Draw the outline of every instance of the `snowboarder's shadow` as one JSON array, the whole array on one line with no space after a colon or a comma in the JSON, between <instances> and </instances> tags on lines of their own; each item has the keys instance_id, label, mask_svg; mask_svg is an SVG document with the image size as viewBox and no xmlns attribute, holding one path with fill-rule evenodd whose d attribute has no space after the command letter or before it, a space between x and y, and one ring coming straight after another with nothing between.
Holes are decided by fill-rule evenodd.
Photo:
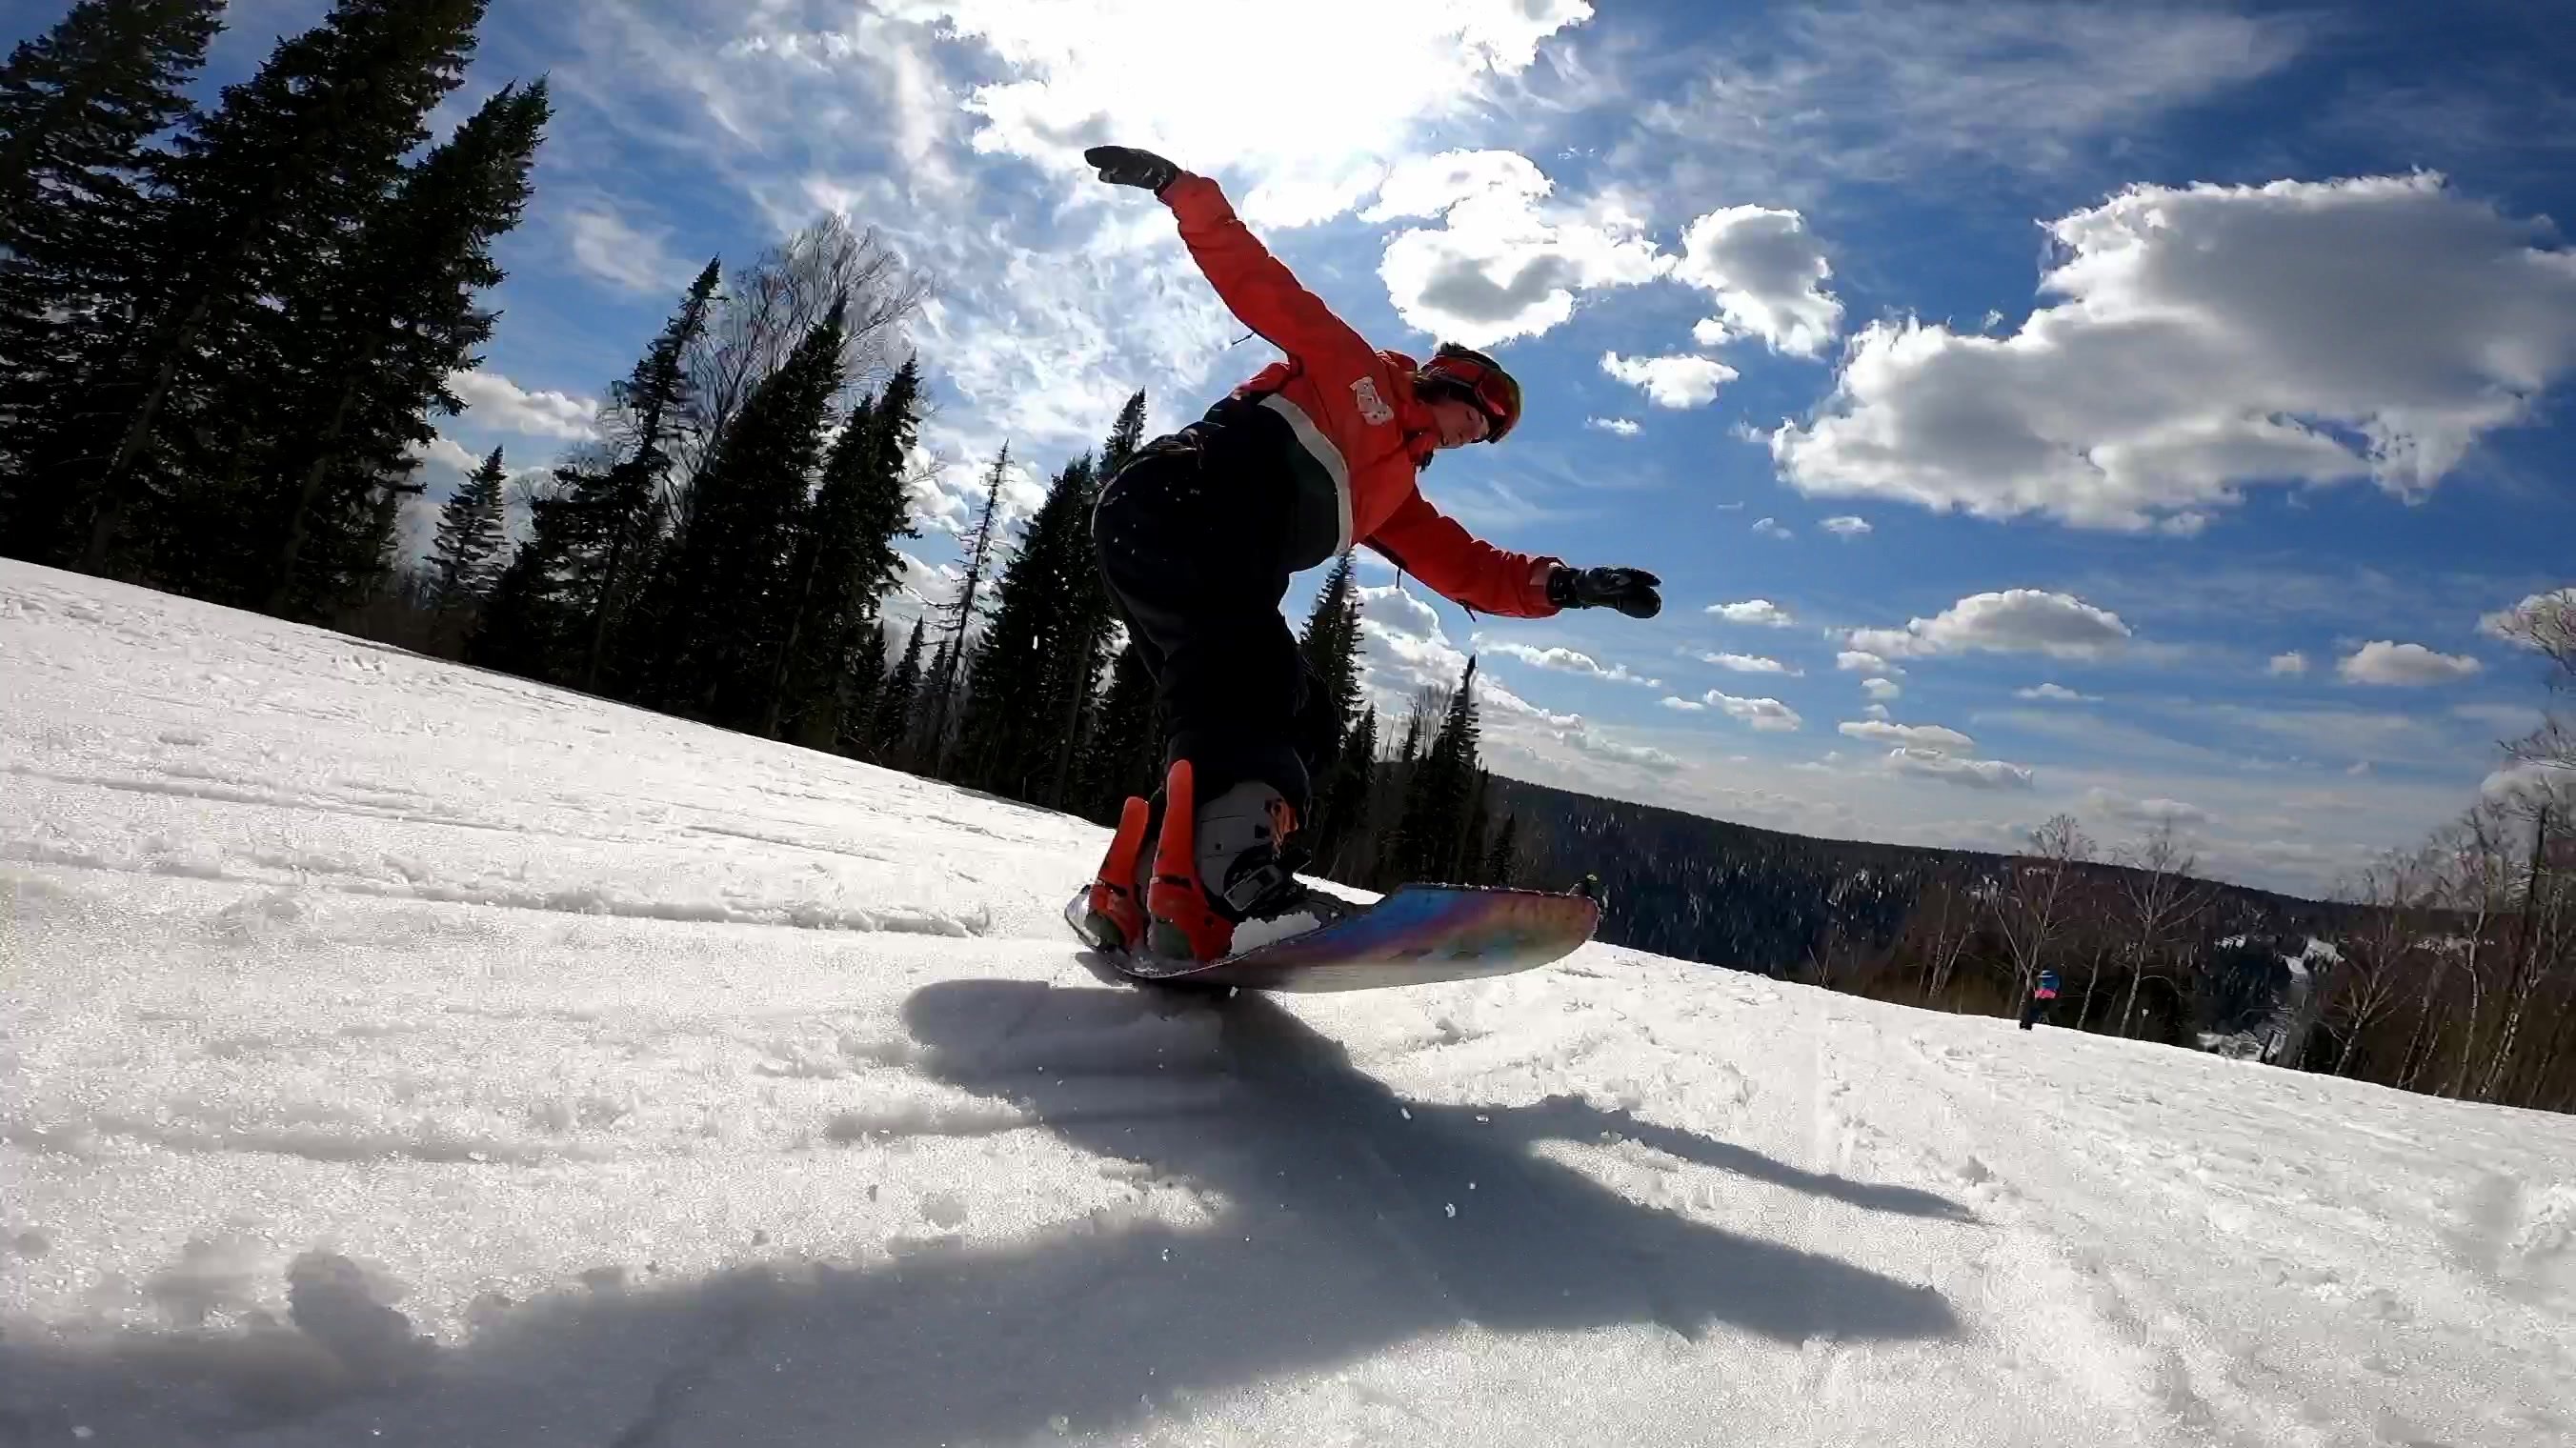
<instances>
[{"instance_id":1,"label":"snowboarder's shadow","mask_svg":"<svg viewBox=\"0 0 2576 1448\"><path fill-rule=\"evenodd\" d=\"M1022 1440L1041 1433L1131 1429L1141 1417L1291 1373L1335 1369L1470 1324L1501 1334L1656 1323L1688 1338L1730 1328L1780 1343L1946 1337L1959 1326L1941 1295L1837 1260L1643 1206L1530 1149L1539 1140L1614 1132L1663 1152L1875 1210L1890 1229L1954 1231L1941 1198L1806 1174L1745 1151L1560 1099L1509 1109L1413 1105L1352 1067L1342 1049L1266 999L1240 999L1220 1009L1137 990L1062 989L1031 983L945 982L915 992L903 1013L930 1077L1002 1101L1145 1195L989 1250L958 1239L891 1244L858 1264L760 1263L685 1282L555 1293L496 1312L464 1343L386 1368L340 1325L299 1320L251 1338L133 1331L73 1345L0 1339L0 1440L52 1441L85 1424L109 1442L369 1443L420 1448L565 1442L930 1445Z\"/></svg>"},{"instance_id":2,"label":"snowboarder's shadow","mask_svg":"<svg viewBox=\"0 0 2576 1448\"><path fill-rule=\"evenodd\" d=\"M1220 1009L1134 990L1070 990L1025 983L947 982L916 991L905 1007L906 1026L929 1053L925 1071L958 1086L1009 1099L1069 1144L1192 1184L1228 1204L1208 1236L1312 1254L1291 1280L1351 1274L1426 1317L1412 1331L1460 1319L1494 1329L1572 1328L1651 1320L1690 1338L1722 1323L1783 1342L1917 1338L1948 1334L1956 1322L1940 1294L1792 1247L1727 1232L1629 1199L1531 1150L1535 1143L1621 1137L1673 1157L1880 1212L1965 1222L1972 1214L1936 1194L1804 1172L1756 1152L1557 1096L1521 1108L1411 1104L1350 1064L1346 1051L1267 998L1240 995ZM1134 1094L1139 1080L1199 1087L1186 1111L1154 1110ZM1154 1016L1194 1022L1197 1035L1149 1029Z\"/></svg>"}]
</instances>

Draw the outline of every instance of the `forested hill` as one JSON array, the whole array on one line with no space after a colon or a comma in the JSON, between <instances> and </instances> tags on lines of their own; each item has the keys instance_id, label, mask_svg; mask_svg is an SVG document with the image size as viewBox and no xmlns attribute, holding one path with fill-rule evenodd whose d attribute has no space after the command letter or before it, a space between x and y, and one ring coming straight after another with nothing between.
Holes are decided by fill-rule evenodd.
<instances>
[{"instance_id":1,"label":"forested hill","mask_svg":"<svg viewBox=\"0 0 2576 1448\"><path fill-rule=\"evenodd\" d=\"M1588 872L1599 875L1609 898L1600 938L1648 951L1774 975L1811 971L1832 952L1858 956L1899 950L1918 907L1937 911L1945 902L1964 907L1982 882L2005 882L2013 870L2008 858L1988 853L1816 838L1712 819L1672 809L1609 799L1494 776L1489 806L1495 817L1518 816L1527 884L1563 889ZM2201 881L2193 891L2202 905L2192 934L2213 940L2249 934L2284 938L2335 934L2349 909L2235 885ZM2094 882L2104 912L2126 903L2120 879L2136 872L2108 864L2088 864L2078 872ZM1917 935L1937 927L1918 921Z\"/></svg>"}]
</instances>

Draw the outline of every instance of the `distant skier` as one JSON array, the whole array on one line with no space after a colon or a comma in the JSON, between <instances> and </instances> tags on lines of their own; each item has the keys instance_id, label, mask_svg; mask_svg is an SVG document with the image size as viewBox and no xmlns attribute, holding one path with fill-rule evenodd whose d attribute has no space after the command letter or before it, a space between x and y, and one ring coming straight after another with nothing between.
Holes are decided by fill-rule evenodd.
<instances>
[{"instance_id":1,"label":"distant skier","mask_svg":"<svg viewBox=\"0 0 2576 1448\"><path fill-rule=\"evenodd\" d=\"M1514 553L1480 542L1436 511L1415 485L1436 450L1506 437L1522 415L1520 386L1491 356L1443 343L1428 363L1374 348L1296 280L1240 222L1216 182L1142 149L1100 145L1083 153L1102 181L1149 190L1173 211L1190 254L1234 316L1286 353L1179 431L1153 440L1103 486L1092 524L1101 571L1157 688L1166 778L1154 802L1130 798L1095 881L1067 910L1068 921L1094 946L1205 960L1227 953L1239 922L1309 913L1320 922L1344 908L1294 879L1304 852L1292 839L1307 808L1311 743L1330 729L1279 607L1292 575L1364 543L1454 601L1498 616L1547 617L1564 608L1608 606L1642 619L1659 612L1658 577L1635 567L1572 569L1554 557ZM1147 835L1157 835L1147 884Z\"/></svg>"},{"instance_id":2,"label":"distant skier","mask_svg":"<svg viewBox=\"0 0 2576 1448\"><path fill-rule=\"evenodd\" d=\"M2052 970L2043 970L2025 1003L2020 1021L2020 1030L2030 1030L2038 1023L2045 1023L2051 1008L2059 993L2059 976Z\"/></svg>"}]
</instances>

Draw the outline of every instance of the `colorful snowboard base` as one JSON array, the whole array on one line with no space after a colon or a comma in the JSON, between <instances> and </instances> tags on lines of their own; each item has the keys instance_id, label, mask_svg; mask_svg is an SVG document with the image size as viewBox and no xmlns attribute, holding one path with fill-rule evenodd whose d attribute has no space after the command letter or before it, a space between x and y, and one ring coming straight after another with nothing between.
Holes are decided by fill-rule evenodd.
<instances>
[{"instance_id":1,"label":"colorful snowboard base","mask_svg":"<svg viewBox=\"0 0 2576 1448\"><path fill-rule=\"evenodd\" d=\"M1103 951L1111 967L1126 979L1159 986L1291 992L1333 992L1476 979L1518 972L1556 961L1588 941L1598 922L1598 906L1585 896L1526 890L1409 883L1372 906L1312 931L1265 943L1210 962L1173 961Z\"/></svg>"}]
</instances>

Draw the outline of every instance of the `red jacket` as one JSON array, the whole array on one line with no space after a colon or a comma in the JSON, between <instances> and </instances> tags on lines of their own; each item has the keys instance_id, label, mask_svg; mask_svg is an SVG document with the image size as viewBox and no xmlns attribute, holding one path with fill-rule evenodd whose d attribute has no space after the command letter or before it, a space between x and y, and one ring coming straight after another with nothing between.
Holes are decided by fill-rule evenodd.
<instances>
[{"instance_id":1,"label":"red jacket","mask_svg":"<svg viewBox=\"0 0 2576 1448\"><path fill-rule=\"evenodd\" d=\"M1545 618L1558 611L1545 595L1545 580L1561 560L1500 549L1470 536L1460 525L1437 512L1417 489L1417 472L1433 453L1436 434L1428 408L1414 392L1415 359L1373 348L1296 279L1239 220L1215 181L1185 172L1162 192L1179 221L1179 233L1221 299L1240 321L1288 354L1234 391L1285 417L1303 450L1295 465L1322 469L1340 502L1341 550L1364 542L1457 603L1498 615Z\"/></svg>"}]
</instances>

